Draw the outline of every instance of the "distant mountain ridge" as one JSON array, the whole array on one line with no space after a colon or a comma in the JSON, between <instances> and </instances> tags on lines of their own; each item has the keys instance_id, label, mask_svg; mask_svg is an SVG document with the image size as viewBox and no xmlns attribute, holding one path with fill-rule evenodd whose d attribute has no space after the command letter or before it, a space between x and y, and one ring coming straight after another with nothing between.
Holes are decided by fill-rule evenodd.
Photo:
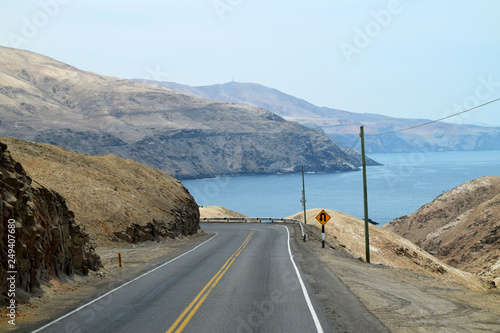
<instances>
[{"instance_id":1,"label":"distant mountain ridge","mask_svg":"<svg viewBox=\"0 0 500 333\"><path fill-rule=\"evenodd\" d=\"M316 106L306 101L284 93L276 89L267 87L256 83L241 83L232 81L228 83L205 86L190 86L172 82L155 81L134 79L134 81L154 84L180 92L193 95L204 98L239 104L243 104L263 108L273 112L283 117L289 117L293 118L304 117L318 118L319 117L346 117L351 116L352 113L340 110Z\"/></svg>"},{"instance_id":2,"label":"distant mountain ridge","mask_svg":"<svg viewBox=\"0 0 500 333\"><path fill-rule=\"evenodd\" d=\"M319 130L302 126L261 108L215 101L184 94L158 86L86 72L44 56L22 50L0 47L0 135L62 146L75 152L93 154L113 154L138 161L149 166L163 170L177 178L199 178L220 175L262 174L298 172L302 165L311 172L354 171L360 164L360 154L340 148Z\"/></svg>"},{"instance_id":3,"label":"distant mountain ridge","mask_svg":"<svg viewBox=\"0 0 500 333\"><path fill-rule=\"evenodd\" d=\"M193 87L171 82L136 80L152 83L178 91L210 99L255 106L267 109L287 119L310 127L322 129L333 141L345 148L349 148L356 142L361 124L365 126L366 140L366 149L368 153L399 152L428 151L477 150L500 150L500 128L469 125L460 125L441 122L395 134L378 136L367 136L376 133L385 133L415 126L430 121L426 119L412 119L396 118L368 113L363 114L316 106L306 101L265 86L253 83L228 82L230 83Z\"/></svg>"}]
</instances>

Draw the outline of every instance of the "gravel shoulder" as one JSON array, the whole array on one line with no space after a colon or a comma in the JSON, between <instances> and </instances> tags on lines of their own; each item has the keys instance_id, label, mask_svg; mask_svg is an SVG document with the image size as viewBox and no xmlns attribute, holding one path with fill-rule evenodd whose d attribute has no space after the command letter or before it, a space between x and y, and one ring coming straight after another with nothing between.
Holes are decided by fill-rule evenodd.
<instances>
[{"instance_id":1,"label":"gravel shoulder","mask_svg":"<svg viewBox=\"0 0 500 333\"><path fill-rule=\"evenodd\" d=\"M403 268L395 268L383 265L368 264L347 254L340 243L333 238L327 237L327 245L322 249L321 232L319 228L307 225L308 240L305 244L299 236L295 235L295 243L299 251L304 249L303 254L309 253L317 258L322 266L320 270L326 270L330 275L338 278L353 292L372 314L374 314L391 332L500 332L500 293L497 288L489 291L474 291L454 282L441 280ZM313 288L327 308L334 305L337 291L330 288L330 281L318 278L319 268L301 263ZM341 332L354 332L348 328ZM300 260L307 262L306 258Z\"/></svg>"}]
</instances>

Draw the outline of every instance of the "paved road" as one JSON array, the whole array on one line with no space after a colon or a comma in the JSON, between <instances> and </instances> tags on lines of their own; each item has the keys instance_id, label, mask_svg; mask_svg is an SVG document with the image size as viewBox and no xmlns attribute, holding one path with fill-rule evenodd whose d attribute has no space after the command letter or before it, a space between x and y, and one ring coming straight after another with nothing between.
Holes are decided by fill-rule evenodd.
<instances>
[{"instance_id":1,"label":"paved road","mask_svg":"<svg viewBox=\"0 0 500 333\"><path fill-rule=\"evenodd\" d=\"M262 224L203 224L203 230L217 235L188 252L100 298L92 304L80 308L41 329L40 332L228 332L336 332L322 305L316 300L309 285L302 281L300 269L290 255L288 228L280 225Z\"/></svg>"}]
</instances>

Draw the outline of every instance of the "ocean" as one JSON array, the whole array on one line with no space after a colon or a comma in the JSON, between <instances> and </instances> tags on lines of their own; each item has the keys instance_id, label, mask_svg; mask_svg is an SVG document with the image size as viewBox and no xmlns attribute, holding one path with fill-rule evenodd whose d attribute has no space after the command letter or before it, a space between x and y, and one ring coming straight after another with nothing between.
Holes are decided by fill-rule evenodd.
<instances>
[{"instance_id":1,"label":"ocean","mask_svg":"<svg viewBox=\"0 0 500 333\"><path fill-rule=\"evenodd\" d=\"M398 217L412 213L441 194L470 180L484 176L500 176L500 151L469 151L465 152L433 152L372 154L368 156L383 165L367 167L367 173L369 218L382 225ZM227 177L182 181L200 206L218 205L251 217L286 217L302 211L302 178L300 174L259 175ZM305 170L306 209L323 208L337 210L360 218L364 216L362 177L362 172L310 173Z\"/></svg>"}]
</instances>

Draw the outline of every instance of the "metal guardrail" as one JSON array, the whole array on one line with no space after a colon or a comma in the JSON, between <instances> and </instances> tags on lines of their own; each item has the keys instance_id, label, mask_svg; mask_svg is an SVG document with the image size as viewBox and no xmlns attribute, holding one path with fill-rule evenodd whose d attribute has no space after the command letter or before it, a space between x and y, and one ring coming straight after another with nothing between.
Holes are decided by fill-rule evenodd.
<instances>
[{"instance_id":1,"label":"metal guardrail","mask_svg":"<svg viewBox=\"0 0 500 333\"><path fill-rule=\"evenodd\" d=\"M207 218L200 218L200 222L214 223L215 222L231 222L254 223L295 223L299 225L304 242L306 241L306 236L304 228L300 220L295 219L277 218L267 218L257 217L253 218L245 217L238 218L220 217L211 217Z\"/></svg>"}]
</instances>

